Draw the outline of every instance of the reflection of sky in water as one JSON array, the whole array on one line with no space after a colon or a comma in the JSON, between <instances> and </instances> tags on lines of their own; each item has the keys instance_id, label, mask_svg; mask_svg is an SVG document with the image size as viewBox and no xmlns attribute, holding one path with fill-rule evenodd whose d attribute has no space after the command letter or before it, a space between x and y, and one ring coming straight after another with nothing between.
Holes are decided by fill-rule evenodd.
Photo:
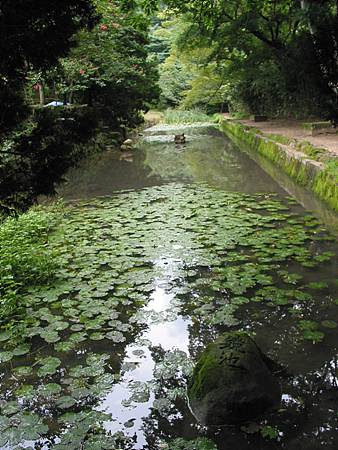
<instances>
[{"instance_id":1,"label":"reflection of sky in water","mask_svg":"<svg viewBox=\"0 0 338 450\"><path fill-rule=\"evenodd\" d=\"M151 407L155 398L153 393L150 393L149 401L137 403L132 401L128 404L124 403L133 395L133 383L138 382L148 383L152 380L155 365L148 346L132 344L126 348L126 355L123 366L127 367L129 363L136 363L131 370L126 370L120 383L116 384L112 390L101 403L98 409L107 413L112 414L113 420L105 423L105 428L113 433L123 430L126 435L136 438L135 448L139 449L146 445L142 429L143 418L148 416L151 412ZM170 280L173 279L182 261L174 258L161 258L154 263L162 273L162 277L155 280L155 289L151 296L151 300L144 308L145 312L149 311L148 326L140 338L149 341L149 346L161 346L165 351L179 349L188 353L189 341L188 326L189 322L178 316L175 320L152 324L151 312L164 313L172 308L171 305L174 295L167 292L166 288L170 287ZM143 354L135 356L134 352L142 350ZM124 425L130 421L127 427Z\"/></svg>"},{"instance_id":2,"label":"reflection of sky in water","mask_svg":"<svg viewBox=\"0 0 338 450\"><path fill-rule=\"evenodd\" d=\"M149 331L145 336L148 340L149 338L154 345L161 345L165 350L169 350L173 348L178 348L183 351L187 353L189 341L187 332L187 328L188 322L179 317L175 322L163 324L159 324L151 327Z\"/></svg>"}]
</instances>

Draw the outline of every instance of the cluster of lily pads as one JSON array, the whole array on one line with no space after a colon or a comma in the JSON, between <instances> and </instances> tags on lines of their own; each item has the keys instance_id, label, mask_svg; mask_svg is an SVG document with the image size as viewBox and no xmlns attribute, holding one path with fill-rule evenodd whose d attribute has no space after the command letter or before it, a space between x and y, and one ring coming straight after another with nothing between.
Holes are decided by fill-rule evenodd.
<instances>
[{"instance_id":1,"label":"cluster of lily pads","mask_svg":"<svg viewBox=\"0 0 338 450\"><path fill-rule=\"evenodd\" d=\"M2 388L0 399L0 446L9 445L11 449L20 448L20 444L39 441L42 448L69 449L133 448L133 443L122 434L109 434L102 426L114 418L98 410L99 403L120 379L127 345L140 337L148 325L142 310L149 301L158 279L166 279L166 290L173 295L175 311L196 323L217 329L238 328L255 328L257 310L273 310L277 314L288 314L295 341L321 342L325 337L325 330L332 331L337 325L327 314L327 308L338 308L334 298L335 280L327 275L327 279L316 278L318 267L329 265L335 256L329 249L333 241L314 217L298 215L272 195L250 195L220 191L203 185L191 186L172 183L164 186L121 192L115 196L74 203L67 207L63 219L48 243L57 257L60 269L53 284L28 289L21 302L26 310L0 331L0 353ZM155 369L154 378L170 377L163 364ZM184 396L182 385L172 396ZM192 366L182 357L181 365ZM153 390L159 389L158 384L152 383ZM173 448L182 448L178 440ZM214 448L208 443L203 448Z\"/></svg>"}]
</instances>

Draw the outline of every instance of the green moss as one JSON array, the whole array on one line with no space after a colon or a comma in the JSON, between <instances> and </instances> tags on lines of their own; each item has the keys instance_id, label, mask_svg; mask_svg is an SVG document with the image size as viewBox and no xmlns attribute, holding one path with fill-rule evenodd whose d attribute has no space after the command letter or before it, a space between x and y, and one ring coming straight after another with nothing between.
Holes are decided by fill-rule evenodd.
<instances>
[{"instance_id":1,"label":"green moss","mask_svg":"<svg viewBox=\"0 0 338 450\"><path fill-rule=\"evenodd\" d=\"M326 201L333 209L338 210L338 181L337 183L338 175L338 168L333 174L330 166L326 166L316 177L313 184L313 190L318 196Z\"/></svg>"},{"instance_id":2,"label":"green moss","mask_svg":"<svg viewBox=\"0 0 338 450\"><path fill-rule=\"evenodd\" d=\"M214 342L208 345L202 354L194 369L191 382L188 388L188 393L190 400L199 399L203 398L203 396L217 386L219 374L220 351L217 343L222 343L223 349L223 358L227 358L232 355L233 351L245 344L248 338L248 334L239 330L238 332L233 332L225 333ZM214 382L216 386L212 386Z\"/></svg>"},{"instance_id":3,"label":"green moss","mask_svg":"<svg viewBox=\"0 0 338 450\"><path fill-rule=\"evenodd\" d=\"M326 150L322 148L318 148L312 145L310 142L306 141L296 142L296 149L301 152L304 153L314 160L319 161L323 160L327 154Z\"/></svg>"},{"instance_id":4,"label":"green moss","mask_svg":"<svg viewBox=\"0 0 338 450\"><path fill-rule=\"evenodd\" d=\"M332 158L327 160L325 168L325 172L334 179L335 183L338 184L338 158Z\"/></svg>"},{"instance_id":5,"label":"green moss","mask_svg":"<svg viewBox=\"0 0 338 450\"><path fill-rule=\"evenodd\" d=\"M291 139L285 136L277 134L266 134L267 137L275 142L285 145L289 145L292 141Z\"/></svg>"},{"instance_id":6,"label":"green moss","mask_svg":"<svg viewBox=\"0 0 338 450\"><path fill-rule=\"evenodd\" d=\"M203 353L201 357L194 370L193 378L194 382L189 387L189 397L192 399L199 399L203 397L206 385L210 387L210 374L219 369L218 368L218 359L216 355L211 351L210 344Z\"/></svg>"},{"instance_id":7,"label":"green moss","mask_svg":"<svg viewBox=\"0 0 338 450\"><path fill-rule=\"evenodd\" d=\"M303 158L288 151L278 142L269 136L264 136L254 128L245 126L233 121L223 121L220 128L241 148L249 148L266 157L280 167L291 177L297 182L313 191L319 197L335 210L338 211L338 163L337 159L331 159L327 160L325 149L316 148L307 142L298 143L296 149L306 154L307 158ZM322 168L314 162L319 160L326 161Z\"/></svg>"},{"instance_id":8,"label":"green moss","mask_svg":"<svg viewBox=\"0 0 338 450\"><path fill-rule=\"evenodd\" d=\"M331 122L329 121L320 121L322 122L317 122L303 123L302 125L303 129L308 130L315 130L319 129L330 128L331 126Z\"/></svg>"}]
</instances>

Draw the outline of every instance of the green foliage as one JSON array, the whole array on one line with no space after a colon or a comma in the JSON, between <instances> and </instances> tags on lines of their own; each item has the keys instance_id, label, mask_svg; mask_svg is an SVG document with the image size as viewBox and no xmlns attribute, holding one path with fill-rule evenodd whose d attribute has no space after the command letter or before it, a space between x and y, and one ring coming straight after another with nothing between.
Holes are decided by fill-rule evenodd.
<instances>
[{"instance_id":1,"label":"green foliage","mask_svg":"<svg viewBox=\"0 0 338 450\"><path fill-rule=\"evenodd\" d=\"M191 124L201 122L211 122L212 118L202 111L197 109L191 110L187 110L169 109L164 112L164 117L163 122L167 124Z\"/></svg>"},{"instance_id":2,"label":"green foliage","mask_svg":"<svg viewBox=\"0 0 338 450\"><path fill-rule=\"evenodd\" d=\"M66 98L68 102L86 103L96 108L98 116L108 125L115 129L122 127L128 127L133 128L142 122L140 111L147 111L150 105L158 96L158 89L156 85L157 75L155 64L148 59L148 51L146 47L149 42L142 17L123 13L119 7L118 2L101 2L101 22L90 31L83 31L77 35L76 45L68 57L61 60L61 66L56 91L61 98ZM51 82L55 78L52 73Z\"/></svg>"},{"instance_id":3,"label":"green foliage","mask_svg":"<svg viewBox=\"0 0 338 450\"><path fill-rule=\"evenodd\" d=\"M91 150L91 146L84 146L93 138L97 124L97 119L90 108L67 108L49 109L41 108L36 110L34 115L29 121L25 122L3 142L0 151L0 211L7 213L14 210L25 210L36 201L37 196L54 194L54 185L61 181L62 177L67 169L75 164Z\"/></svg>"},{"instance_id":4,"label":"green foliage","mask_svg":"<svg viewBox=\"0 0 338 450\"><path fill-rule=\"evenodd\" d=\"M164 20L160 20L160 26L155 28L152 33L153 38L155 37L162 42L166 49L165 59L162 55L154 54L158 58L160 75L159 86L161 90L160 106L167 107L175 107L179 105L184 96L184 91L189 88L189 83L193 77L191 67L188 67L178 49L177 40L182 32L185 28L185 24L180 20L169 17L164 14ZM163 17L160 13L159 17Z\"/></svg>"},{"instance_id":5,"label":"green foliage","mask_svg":"<svg viewBox=\"0 0 338 450\"><path fill-rule=\"evenodd\" d=\"M41 210L37 208L30 211L16 218L7 218L0 226L0 294L1 298L0 307L0 320L9 319L14 312L24 306L22 303L22 294L29 288L33 286L48 282L54 276L57 265L55 257L55 252L48 248L47 244L50 231L57 223L57 214L54 210L49 211Z\"/></svg>"},{"instance_id":6,"label":"green foliage","mask_svg":"<svg viewBox=\"0 0 338 450\"><path fill-rule=\"evenodd\" d=\"M165 446L163 446L164 449L173 450L217 450L217 448L215 444L210 440L206 438L198 438L190 441L183 439L179 438L170 442Z\"/></svg>"},{"instance_id":7,"label":"green foliage","mask_svg":"<svg viewBox=\"0 0 338 450\"><path fill-rule=\"evenodd\" d=\"M156 64L148 58L148 39L147 32L149 21L141 11L135 9L129 12L121 7L120 2L104 0L73 0L54 2L28 2L22 8L19 1L4 1L0 11L0 101L2 109L0 120L0 132L5 130L0 141L0 204L2 212L9 212L16 208L22 210L34 203L39 194L53 194L55 184L59 182L67 169L78 162L92 146L84 147L93 137L98 125L120 133L123 138L128 128L135 128L143 122L143 114L158 97ZM38 94L43 105L45 99L60 100L67 104L79 103L84 107L36 109L30 111L26 104L26 100L36 104Z\"/></svg>"},{"instance_id":8,"label":"green foliage","mask_svg":"<svg viewBox=\"0 0 338 450\"><path fill-rule=\"evenodd\" d=\"M227 101L228 87L226 82L222 75L215 66L215 64L209 64L202 67L198 66L192 66L193 76L189 82L189 86L183 93L184 97L181 103L183 108L188 109L199 107L211 113L226 110L227 108Z\"/></svg>"},{"instance_id":9,"label":"green foliage","mask_svg":"<svg viewBox=\"0 0 338 450\"><path fill-rule=\"evenodd\" d=\"M177 64L188 63L192 76L185 94L188 107L206 105L227 109L233 112L263 114L273 117L278 116L291 116L295 117L318 116L334 119L338 115L337 96L334 88L337 78L335 43L337 39L337 10L334 0L295 2L269 2L265 0L251 2L234 0L217 2L210 0L203 0L183 2L176 0L170 0L166 2L173 14L180 13L183 25L180 37L175 36L176 46L172 46L170 58L177 53L177 43L181 53ZM179 100L183 93L176 92L176 99ZM204 52L206 48L210 51L206 59ZM215 95L208 100L213 90ZM200 57L196 57L199 51ZM203 96L203 84L205 89Z\"/></svg>"},{"instance_id":10,"label":"green foliage","mask_svg":"<svg viewBox=\"0 0 338 450\"><path fill-rule=\"evenodd\" d=\"M160 69L160 77L159 84L161 91L161 101L160 105L174 107L179 105L183 99L184 93L188 88L189 84L188 84L191 79L191 75L184 65L175 57L169 56Z\"/></svg>"},{"instance_id":11,"label":"green foliage","mask_svg":"<svg viewBox=\"0 0 338 450\"><path fill-rule=\"evenodd\" d=\"M97 18L92 2L88 0L50 1L41 1L29 0L23 5L20 0L5 0L1 2L0 21L0 97L2 112L0 119L0 132L10 130L28 114L23 97L23 88L26 77L30 70L45 70L58 63L58 58L66 54L73 44L71 38L81 27L91 27Z\"/></svg>"}]
</instances>

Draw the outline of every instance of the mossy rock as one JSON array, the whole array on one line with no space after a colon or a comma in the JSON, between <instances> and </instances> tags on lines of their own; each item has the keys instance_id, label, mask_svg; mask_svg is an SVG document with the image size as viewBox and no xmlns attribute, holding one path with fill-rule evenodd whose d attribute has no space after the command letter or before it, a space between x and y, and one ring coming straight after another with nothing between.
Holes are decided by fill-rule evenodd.
<instances>
[{"instance_id":1,"label":"mossy rock","mask_svg":"<svg viewBox=\"0 0 338 450\"><path fill-rule=\"evenodd\" d=\"M195 416L203 425L211 426L240 423L257 418L269 410L279 406L281 395L281 390L278 382L272 374L267 364L268 359L262 353L255 343L245 332L230 332L223 335L205 349L198 361L188 387L188 395L191 408Z\"/></svg>"}]
</instances>

